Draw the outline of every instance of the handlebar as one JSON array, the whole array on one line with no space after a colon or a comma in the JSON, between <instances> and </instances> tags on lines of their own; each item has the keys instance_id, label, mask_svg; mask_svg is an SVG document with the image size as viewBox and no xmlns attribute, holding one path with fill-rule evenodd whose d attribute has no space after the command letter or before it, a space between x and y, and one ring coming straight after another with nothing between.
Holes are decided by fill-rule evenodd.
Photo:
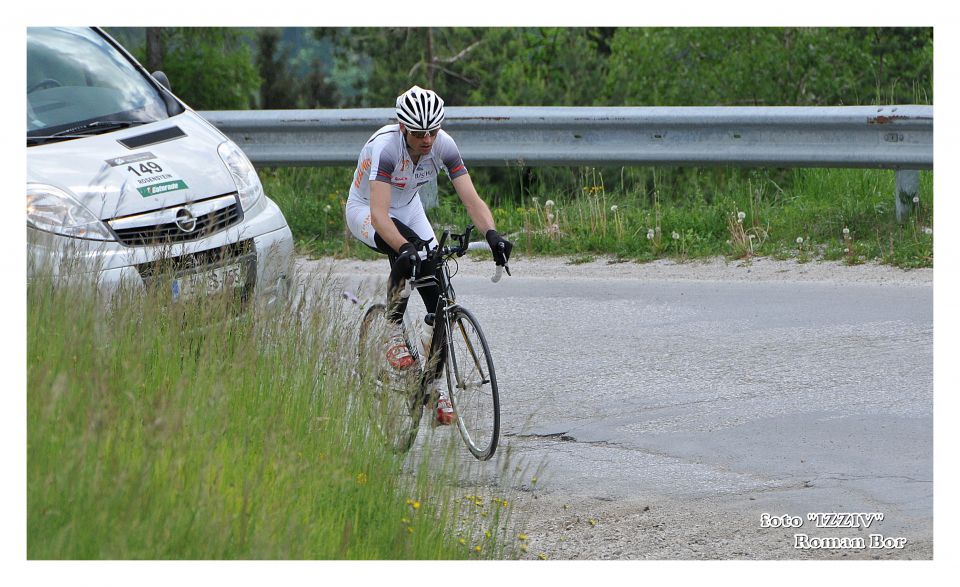
<instances>
[{"instance_id":1,"label":"handlebar","mask_svg":"<svg viewBox=\"0 0 960 587\"><path fill-rule=\"evenodd\" d=\"M448 257L456 256L461 257L469 251L476 250L490 250L489 244L482 241L470 242L469 238L475 226L468 225L463 234L451 234L449 229L444 230L436 247L427 251L418 251L421 260L431 260L437 258L437 256ZM414 276L405 281L404 287L400 294L401 298L408 298L414 287L413 282L417 281L420 276ZM504 269L510 274L509 268L504 265L497 265L494 274L490 280L495 283L501 280ZM458 242L458 246L444 246L449 237ZM499 245L503 250L503 243Z\"/></svg>"}]
</instances>

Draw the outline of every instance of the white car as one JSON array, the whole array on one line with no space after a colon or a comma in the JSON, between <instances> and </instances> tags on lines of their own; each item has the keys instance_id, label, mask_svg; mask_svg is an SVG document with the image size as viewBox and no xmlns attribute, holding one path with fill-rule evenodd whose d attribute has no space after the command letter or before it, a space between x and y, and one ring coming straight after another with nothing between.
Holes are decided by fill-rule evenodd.
<instances>
[{"instance_id":1,"label":"white car","mask_svg":"<svg viewBox=\"0 0 960 587\"><path fill-rule=\"evenodd\" d=\"M289 267L293 252L292 234L279 207L265 195L254 167L236 144L174 96L163 73L149 74L126 50L99 28L29 28L27 36L27 190L28 280L39 270L65 271L66 260L97 278L100 290L115 291L122 282L141 288L152 284L167 289L176 300L232 288L244 298L256 298L270 305L287 300L289 293Z\"/></svg>"}]
</instances>

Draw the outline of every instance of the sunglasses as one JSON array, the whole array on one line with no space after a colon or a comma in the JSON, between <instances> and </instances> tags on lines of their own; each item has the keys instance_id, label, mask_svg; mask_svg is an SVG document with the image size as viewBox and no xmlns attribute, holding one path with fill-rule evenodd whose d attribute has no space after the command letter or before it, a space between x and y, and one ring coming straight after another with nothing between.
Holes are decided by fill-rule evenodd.
<instances>
[{"instance_id":1,"label":"sunglasses","mask_svg":"<svg viewBox=\"0 0 960 587\"><path fill-rule=\"evenodd\" d=\"M425 131L418 131L408 130L408 133L412 136L416 138L421 139L428 135L434 138L438 133L440 129L438 128L433 130Z\"/></svg>"}]
</instances>

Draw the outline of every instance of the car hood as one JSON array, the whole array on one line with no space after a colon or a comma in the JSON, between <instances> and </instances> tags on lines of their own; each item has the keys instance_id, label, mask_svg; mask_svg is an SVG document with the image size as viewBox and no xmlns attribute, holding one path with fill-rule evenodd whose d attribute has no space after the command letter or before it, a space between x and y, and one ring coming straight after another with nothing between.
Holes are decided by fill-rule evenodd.
<instances>
[{"instance_id":1,"label":"car hood","mask_svg":"<svg viewBox=\"0 0 960 587\"><path fill-rule=\"evenodd\" d=\"M162 121L99 135L27 148L27 181L52 185L69 192L94 214L103 220L175 206L237 191L236 184L217 152L217 146L227 139L192 111L188 110L181 114Z\"/></svg>"}]
</instances>

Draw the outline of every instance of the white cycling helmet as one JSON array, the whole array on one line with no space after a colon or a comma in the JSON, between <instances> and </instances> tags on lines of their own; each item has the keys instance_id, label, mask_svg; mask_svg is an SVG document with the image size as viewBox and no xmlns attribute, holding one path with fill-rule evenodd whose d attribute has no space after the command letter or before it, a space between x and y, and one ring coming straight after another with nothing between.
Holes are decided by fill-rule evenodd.
<instances>
[{"instance_id":1,"label":"white cycling helmet","mask_svg":"<svg viewBox=\"0 0 960 587\"><path fill-rule=\"evenodd\" d=\"M434 91L424 89L414 86L396 98L396 115L398 119L407 129L417 131L429 131L439 128L444 119L444 102Z\"/></svg>"}]
</instances>

